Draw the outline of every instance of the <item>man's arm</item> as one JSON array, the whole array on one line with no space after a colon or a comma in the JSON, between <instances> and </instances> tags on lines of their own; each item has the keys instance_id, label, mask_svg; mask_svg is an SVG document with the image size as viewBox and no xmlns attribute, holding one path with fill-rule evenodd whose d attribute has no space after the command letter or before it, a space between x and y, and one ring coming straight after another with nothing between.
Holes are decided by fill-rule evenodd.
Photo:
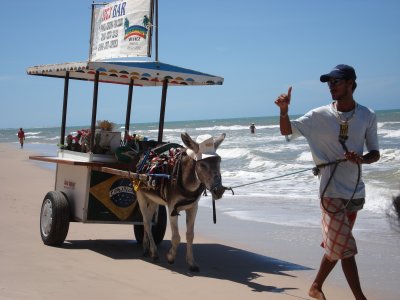
<instances>
[{"instance_id":1,"label":"man's arm","mask_svg":"<svg viewBox=\"0 0 400 300\"><path fill-rule=\"evenodd\" d=\"M362 156L363 160L362 164L370 164L376 162L380 159L380 152L377 150L373 150Z\"/></svg>"},{"instance_id":2,"label":"man's arm","mask_svg":"<svg viewBox=\"0 0 400 300\"><path fill-rule=\"evenodd\" d=\"M275 104L280 108L280 130L281 134L286 136L292 134L292 130L290 120L288 114L289 106L291 98L291 93L292 87L289 87L288 92L287 94L282 94L275 100Z\"/></svg>"},{"instance_id":3,"label":"man's arm","mask_svg":"<svg viewBox=\"0 0 400 300\"><path fill-rule=\"evenodd\" d=\"M286 113L282 113L282 110L280 113L280 130L281 134L286 136L292 134L292 130L290 121L287 111Z\"/></svg>"},{"instance_id":4,"label":"man's arm","mask_svg":"<svg viewBox=\"0 0 400 300\"><path fill-rule=\"evenodd\" d=\"M375 162L379 160L380 158L380 152L377 150L372 150L366 154L362 156L361 156L354 152L349 152L345 154L346 159L352 162L362 164L370 164Z\"/></svg>"}]
</instances>

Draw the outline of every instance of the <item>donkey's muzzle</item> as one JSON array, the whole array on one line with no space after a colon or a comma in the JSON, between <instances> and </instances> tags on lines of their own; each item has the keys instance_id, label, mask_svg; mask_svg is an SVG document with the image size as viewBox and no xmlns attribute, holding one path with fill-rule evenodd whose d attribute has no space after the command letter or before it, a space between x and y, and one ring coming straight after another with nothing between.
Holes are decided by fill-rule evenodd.
<instances>
[{"instance_id":1,"label":"donkey's muzzle","mask_svg":"<svg viewBox=\"0 0 400 300\"><path fill-rule=\"evenodd\" d=\"M210 188L210 191L213 197L213 199L217 200L221 198L222 198L223 195L225 191L225 187L222 185L222 181L220 176L219 178L215 184Z\"/></svg>"}]
</instances>

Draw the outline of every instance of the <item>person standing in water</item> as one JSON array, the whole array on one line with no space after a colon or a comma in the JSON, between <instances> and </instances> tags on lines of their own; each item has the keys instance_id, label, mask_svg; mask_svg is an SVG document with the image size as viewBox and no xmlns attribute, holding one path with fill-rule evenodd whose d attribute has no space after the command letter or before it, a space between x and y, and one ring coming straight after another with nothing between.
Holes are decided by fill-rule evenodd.
<instances>
[{"instance_id":1,"label":"person standing in water","mask_svg":"<svg viewBox=\"0 0 400 300\"><path fill-rule=\"evenodd\" d=\"M23 148L24 140L25 140L25 136L24 132L22 128L20 128L20 130L18 132L18 138L20 143L21 149Z\"/></svg>"},{"instance_id":2,"label":"person standing in water","mask_svg":"<svg viewBox=\"0 0 400 300\"><path fill-rule=\"evenodd\" d=\"M256 133L255 132L255 125L256 124L252 123L249 128L250 128L251 135L252 134Z\"/></svg>"},{"instance_id":3,"label":"person standing in water","mask_svg":"<svg viewBox=\"0 0 400 300\"><path fill-rule=\"evenodd\" d=\"M326 299L322 289L324 282L339 260L348 283L356 299L366 299L361 287L355 256L357 252L357 247L352 231L358 211L363 207L365 200L365 186L361 176L361 164L370 164L379 160L380 156L377 134L377 122L375 113L368 108L357 103L352 96L357 86L355 69L350 66L341 64L335 67L330 73L320 76L320 81L327 83L333 102L321 107L312 110L296 120L290 121L288 114L291 97L292 87L289 87L287 94L282 94L275 100L275 104L280 108L280 130L282 135L291 136L288 140L303 135L308 141L316 167L314 169L320 180L320 197L321 201L323 241L321 245L325 250L317 275L309 290L310 297L322 300ZM363 154L365 145L368 153Z\"/></svg>"}]
</instances>

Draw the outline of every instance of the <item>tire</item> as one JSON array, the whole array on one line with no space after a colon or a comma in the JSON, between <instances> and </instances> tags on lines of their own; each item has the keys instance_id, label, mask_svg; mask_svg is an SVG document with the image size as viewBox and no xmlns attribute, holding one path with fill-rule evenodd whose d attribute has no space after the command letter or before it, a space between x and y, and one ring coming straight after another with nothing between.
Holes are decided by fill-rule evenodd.
<instances>
[{"instance_id":1,"label":"tire","mask_svg":"<svg viewBox=\"0 0 400 300\"><path fill-rule=\"evenodd\" d=\"M166 207L162 205L159 205L158 210L158 217L157 222L156 224L152 226L152 232L154 240L157 246L159 244L162 242L165 235L167 224L167 214ZM142 225L134 225L134 232L136 240L140 245L143 241L144 231L144 226Z\"/></svg>"},{"instance_id":2,"label":"tire","mask_svg":"<svg viewBox=\"0 0 400 300\"><path fill-rule=\"evenodd\" d=\"M65 194L61 192L55 191L49 191L46 195L43 201L41 209L40 218L40 231L42 240L45 245L52 246L60 246L64 241L67 235L69 227L70 211L68 200Z\"/></svg>"}]
</instances>

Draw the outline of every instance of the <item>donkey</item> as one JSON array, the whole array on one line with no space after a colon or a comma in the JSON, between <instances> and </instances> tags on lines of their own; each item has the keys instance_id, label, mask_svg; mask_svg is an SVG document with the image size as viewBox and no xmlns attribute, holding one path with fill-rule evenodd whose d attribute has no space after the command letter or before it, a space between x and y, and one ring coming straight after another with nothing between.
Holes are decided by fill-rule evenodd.
<instances>
[{"instance_id":1,"label":"donkey","mask_svg":"<svg viewBox=\"0 0 400 300\"><path fill-rule=\"evenodd\" d=\"M211 135L202 135L197 138L196 142L186 133L182 133L181 138L187 149L183 148L180 156L176 160L176 178L164 184L162 192L151 189L139 189L137 192L137 197L140 209L143 216L144 233L143 240L143 250L145 255L150 254L154 261L158 259L157 247L152 236L151 222L158 205L166 205L170 214L171 238L171 247L167 255L167 259L170 264L174 263L178 246L181 240L178 228L178 216L180 211L184 210L186 214L186 240L187 244L186 255L186 260L189 266L190 271L198 272L199 268L194 259L193 252L194 226L196 215L198 208L198 202L202 193L207 189L211 192L213 199L220 199L226 189L222 185L220 170L220 164L221 160L216 151L225 138L225 134L221 134L218 138L214 139Z\"/></svg>"}]
</instances>

